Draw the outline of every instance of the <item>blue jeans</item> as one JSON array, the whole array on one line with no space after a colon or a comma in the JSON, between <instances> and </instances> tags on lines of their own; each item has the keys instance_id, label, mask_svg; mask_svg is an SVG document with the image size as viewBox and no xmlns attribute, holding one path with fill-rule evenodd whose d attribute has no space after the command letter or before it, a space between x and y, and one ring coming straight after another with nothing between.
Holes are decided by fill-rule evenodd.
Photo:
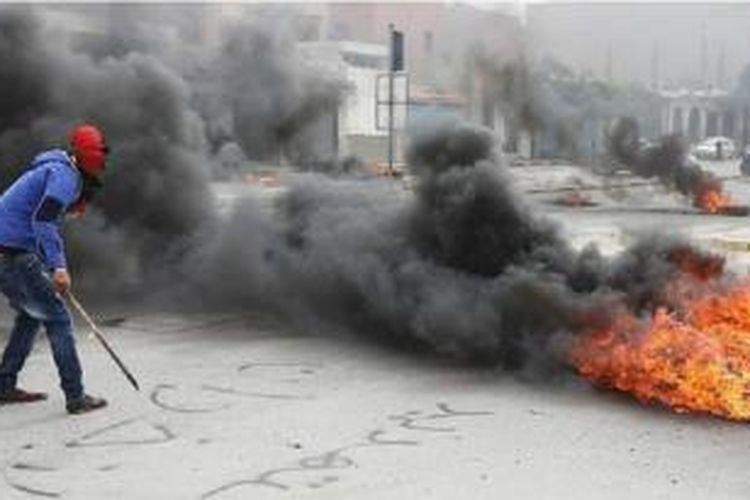
<instances>
[{"instance_id":1,"label":"blue jeans","mask_svg":"<svg viewBox=\"0 0 750 500\"><path fill-rule=\"evenodd\" d=\"M43 324L50 342L53 356L61 382L61 387L68 402L83 398L82 371L76 348L71 316L62 299L54 290L52 283L40 259L34 253L21 253L16 255L0 254L0 290L9 300L10 304L17 312L14 325L0 364L0 392L10 391L16 387L18 374L21 370L32 348L35 336L39 328Z\"/></svg>"}]
</instances>

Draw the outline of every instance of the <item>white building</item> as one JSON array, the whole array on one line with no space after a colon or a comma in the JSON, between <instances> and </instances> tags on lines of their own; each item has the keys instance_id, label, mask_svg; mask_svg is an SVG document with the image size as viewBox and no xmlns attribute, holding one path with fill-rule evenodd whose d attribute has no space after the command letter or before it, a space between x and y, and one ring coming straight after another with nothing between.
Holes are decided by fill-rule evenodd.
<instances>
[{"instance_id":1,"label":"white building","mask_svg":"<svg viewBox=\"0 0 750 500\"><path fill-rule=\"evenodd\" d=\"M726 136L744 143L746 140L747 118L743 109L736 109L736 104L731 100L728 92L713 88L699 90L682 89L659 92L664 102L662 116L662 130L666 133L676 133L686 137L689 141L694 143L711 136Z\"/></svg>"},{"instance_id":2,"label":"white building","mask_svg":"<svg viewBox=\"0 0 750 500\"><path fill-rule=\"evenodd\" d=\"M377 109L378 82L387 72L388 50L386 46L375 44L347 41L300 43L298 48L302 58L322 70L337 76L346 86L345 95L335 118L335 130L338 155L342 157L355 155L371 162L382 162L387 160L388 144L387 130L382 127L384 117L382 116L378 127L378 113L383 113L386 108ZM400 112L395 112L393 117L400 117L406 107L400 104Z\"/></svg>"}]
</instances>

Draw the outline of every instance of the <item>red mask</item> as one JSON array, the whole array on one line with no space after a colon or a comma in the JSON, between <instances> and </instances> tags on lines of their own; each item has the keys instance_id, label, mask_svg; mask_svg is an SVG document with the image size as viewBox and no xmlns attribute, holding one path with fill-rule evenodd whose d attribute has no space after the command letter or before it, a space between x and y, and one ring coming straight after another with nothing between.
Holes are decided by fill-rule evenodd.
<instances>
[{"instance_id":1,"label":"red mask","mask_svg":"<svg viewBox=\"0 0 750 500\"><path fill-rule=\"evenodd\" d=\"M83 124L74 128L70 137L70 144L72 152L76 159L78 167L88 174L95 176L100 176L104 169L108 150L102 133L97 127L87 124Z\"/></svg>"}]
</instances>

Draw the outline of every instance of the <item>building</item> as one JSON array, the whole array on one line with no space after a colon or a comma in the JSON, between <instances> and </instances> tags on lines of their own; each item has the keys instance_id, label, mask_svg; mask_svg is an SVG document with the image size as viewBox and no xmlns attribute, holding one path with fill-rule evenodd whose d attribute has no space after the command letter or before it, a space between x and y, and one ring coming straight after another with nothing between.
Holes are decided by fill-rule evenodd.
<instances>
[{"instance_id":1,"label":"building","mask_svg":"<svg viewBox=\"0 0 750 500\"><path fill-rule=\"evenodd\" d=\"M726 91L711 88L703 90L694 90L684 89L660 92L663 101L662 112L662 133L679 134L686 138L690 143L695 143L709 137L720 136L731 138L738 144L747 145L750 131L750 116L746 106L739 106L736 100Z\"/></svg>"},{"instance_id":2,"label":"building","mask_svg":"<svg viewBox=\"0 0 750 500\"><path fill-rule=\"evenodd\" d=\"M520 50L521 26L518 18L492 10L482 10L464 4L434 3L374 3L231 4L165 5L129 5L59 6L46 10L51 25L76 26L72 31L77 45L96 56L137 49L142 38L148 37L148 50L157 50L197 85L202 81L203 59L219 50L226 22L268 19L268 25L281 26L299 41L298 47L306 62L345 81L348 89L339 109L332 115L326 115L304 132L315 136L316 155L322 158L356 155L368 161L381 162L387 158L387 106L383 106L385 75L387 70L389 25L393 24L405 37L405 72L396 79L397 101L394 115L399 134L396 146L397 156L401 155L402 131L410 124L458 117L493 128L504 137L506 128L501 109L481 93L472 57L477 51L501 63L517 56Z\"/></svg>"},{"instance_id":3,"label":"building","mask_svg":"<svg viewBox=\"0 0 750 500\"><path fill-rule=\"evenodd\" d=\"M521 52L522 28L518 18L499 11L478 9L467 4L431 3L341 3L329 4L327 14L321 24L321 34L330 40L344 42L354 40L383 47L387 53L389 25L404 33L406 69L408 76L408 123L412 125L428 121L459 118L486 126L496 131L499 142L505 142L507 133L506 120L501 106L482 92L480 73L473 57L480 52L500 65L517 57ZM361 98L376 98L371 85L360 79L362 87ZM359 108L356 115L366 123L370 122L361 113L365 108ZM373 131L373 137L383 137L384 130ZM354 123L350 120L341 126L347 127ZM371 108L368 112L377 112L379 108Z\"/></svg>"},{"instance_id":4,"label":"building","mask_svg":"<svg viewBox=\"0 0 750 500\"><path fill-rule=\"evenodd\" d=\"M376 112L376 99L378 76L384 74L388 59L387 46L351 41L324 41L303 43L297 45L304 59L319 69L335 76L346 84L345 96L335 115L331 118L334 122L329 140L324 140L335 154L321 156L358 156L370 161L383 161L387 156L387 139L386 130L378 127Z\"/></svg>"}]
</instances>

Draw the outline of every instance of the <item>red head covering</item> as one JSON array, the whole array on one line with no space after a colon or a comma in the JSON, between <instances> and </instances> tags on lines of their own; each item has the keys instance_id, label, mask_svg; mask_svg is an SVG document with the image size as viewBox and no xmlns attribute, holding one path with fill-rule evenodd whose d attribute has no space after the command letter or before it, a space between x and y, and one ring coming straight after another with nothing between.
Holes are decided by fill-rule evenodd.
<instances>
[{"instance_id":1,"label":"red head covering","mask_svg":"<svg viewBox=\"0 0 750 500\"><path fill-rule=\"evenodd\" d=\"M76 159L78 167L90 175L98 176L103 172L108 151L103 134L97 127L87 124L82 124L74 128L70 137L70 144L72 152Z\"/></svg>"}]
</instances>

